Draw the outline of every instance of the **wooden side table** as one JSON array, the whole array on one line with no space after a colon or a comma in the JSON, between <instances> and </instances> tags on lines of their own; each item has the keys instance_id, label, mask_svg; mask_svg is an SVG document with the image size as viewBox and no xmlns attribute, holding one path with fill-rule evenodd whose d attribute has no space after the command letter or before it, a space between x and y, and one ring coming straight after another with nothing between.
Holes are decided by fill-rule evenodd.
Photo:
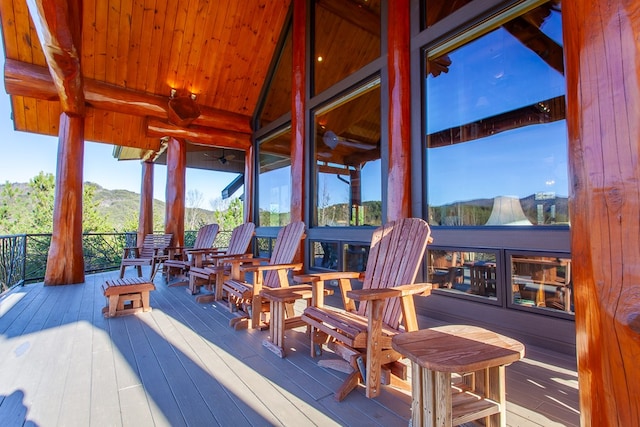
<instances>
[{"instance_id":1,"label":"wooden side table","mask_svg":"<svg viewBox=\"0 0 640 427\"><path fill-rule=\"evenodd\" d=\"M313 292L312 286L304 284L281 288L265 288L261 291L261 295L270 302L270 307L269 338L263 341L263 345L268 348L280 357L285 357L284 338L285 330L301 326L307 326L307 324L301 320L301 316L294 316L292 303L300 299L307 299L307 306L312 302ZM324 295L332 294L330 290L325 290Z\"/></svg>"},{"instance_id":2,"label":"wooden side table","mask_svg":"<svg viewBox=\"0 0 640 427\"><path fill-rule=\"evenodd\" d=\"M412 426L453 426L484 418L486 426L506 426L505 366L524 357L524 347L520 342L479 327L463 325L450 325L399 334L393 337L392 347L412 361ZM471 380L463 383L451 385L452 373L466 374L472 373L474 375L463 377Z\"/></svg>"},{"instance_id":3,"label":"wooden side table","mask_svg":"<svg viewBox=\"0 0 640 427\"><path fill-rule=\"evenodd\" d=\"M142 311L146 312L152 310L149 301L149 292L156 289L151 279L141 278L122 278L124 279L107 280L103 286L103 293L107 299L107 304L102 310L105 317L112 317L135 313Z\"/></svg>"}]
</instances>

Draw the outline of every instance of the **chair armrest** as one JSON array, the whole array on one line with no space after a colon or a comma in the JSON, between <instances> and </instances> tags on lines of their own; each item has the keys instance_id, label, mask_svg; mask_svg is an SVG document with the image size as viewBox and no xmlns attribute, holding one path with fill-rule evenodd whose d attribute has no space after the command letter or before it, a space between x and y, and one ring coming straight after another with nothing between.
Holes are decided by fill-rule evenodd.
<instances>
[{"instance_id":1,"label":"chair armrest","mask_svg":"<svg viewBox=\"0 0 640 427\"><path fill-rule=\"evenodd\" d=\"M294 279L297 283L311 283L321 281L333 280L346 279L364 279L364 272L326 272L324 273L313 273L295 276Z\"/></svg>"},{"instance_id":2,"label":"chair armrest","mask_svg":"<svg viewBox=\"0 0 640 427\"><path fill-rule=\"evenodd\" d=\"M348 297L358 301L364 301L379 300L397 297L402 297L419 294L426 295L430 294L432 286L430 283L420 283L416 284L402 285L396 287L377 289L366 289L352 290L347 293Z\"/></svg>"},{"instance_id":3,"label":"chair armrest","mask_svg":"<svg viewBox=\"0 0 640 427\"><path fill-rule=\"evenodd\" d=\"M291 263L289 264L272 264L274 265L269 264L253 265L242 266L241 270L245 272L252 272L269 271L287 269L298 270L302 269L303 265L302 263Z\"/></svg>"}]
</instances>

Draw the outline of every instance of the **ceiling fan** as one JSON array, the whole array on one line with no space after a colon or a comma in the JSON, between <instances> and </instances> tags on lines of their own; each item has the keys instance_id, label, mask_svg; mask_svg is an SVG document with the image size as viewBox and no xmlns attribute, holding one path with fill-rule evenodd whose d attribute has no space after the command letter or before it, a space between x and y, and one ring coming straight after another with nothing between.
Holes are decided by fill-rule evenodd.
<instances>
[{"instance_id":1,"label":"ceiling fan","mask_svg":"<svg viewBox=\"0 0 640 427\"><path fill-rule=\"evenodd\" d=\"M234 159L236 155L232 154L225 154L225 149L222 149L221 154L220 156L216 157L213 156L213 153L204 153L205 158L206 157L211 157L216 159L221 165L225 165L230 160Z\"/></svg>"},{"instance_id":2,"label":"ceiling fan","mask_svg":"<svg viewBox=\"0 0 640 427\"><path fill-rule=\"evenodd\" d=\"M332 150L336 148L338 144L355 148L366 150L371 150L377 147L374 145L368 144L344 138L337 136L333 131L329 130L324 133L322 138L325 145L332 149Z\"/></svg>"}]
</instances>

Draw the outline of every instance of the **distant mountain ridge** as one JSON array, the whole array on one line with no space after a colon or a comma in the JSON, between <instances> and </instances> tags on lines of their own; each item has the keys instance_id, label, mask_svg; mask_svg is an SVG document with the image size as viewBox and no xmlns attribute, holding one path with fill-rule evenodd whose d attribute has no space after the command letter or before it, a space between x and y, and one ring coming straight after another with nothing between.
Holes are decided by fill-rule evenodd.
<instances>
[{"instance_id":1,"label":"distant mountain ridge","mask_svg":"<svg viewBox=\"0 0 640 427\"><path fill-rule=\"evenodd\" d=\"M138 220L141 194L124 189L109 190L95 183L87 181L84 185L91 185L94 189L93 203L96 203L96 209L99 215L105 218L115 231L134 231ZM32 207L33 201L29 199L31 189L28 183L8 183L16 190L15 200L5 200L4 191L6 184L0 184L0 204L5 205L10 212L17 204L25 204ZM154 229L164 222L165 202L154 198L153 202L154 220ZM197 213L199 218L212 218L215 211L197 208ZM186 208L186 217L193 216L194 208ZM187 223L184 228L188 228Z\"/></svg>"}]
</instances>

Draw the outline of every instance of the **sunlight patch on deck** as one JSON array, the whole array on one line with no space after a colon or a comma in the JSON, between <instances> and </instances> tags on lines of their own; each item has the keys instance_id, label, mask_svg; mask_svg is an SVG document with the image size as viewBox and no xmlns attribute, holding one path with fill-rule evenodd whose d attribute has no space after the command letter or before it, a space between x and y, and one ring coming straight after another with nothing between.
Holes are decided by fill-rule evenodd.
<instances>
[{"instance_id":1,"label":"sunlight patch on deck","mask_svg":"<svg viewBox=\"0 0 640 427\"><path fill-rule=\"evenodd\" d=\"M4 296L4 297L0 298L0 318L2 317L12 309L26 294L24 293L19 293L15 292Z\"/></svg>"}]
</instances>

